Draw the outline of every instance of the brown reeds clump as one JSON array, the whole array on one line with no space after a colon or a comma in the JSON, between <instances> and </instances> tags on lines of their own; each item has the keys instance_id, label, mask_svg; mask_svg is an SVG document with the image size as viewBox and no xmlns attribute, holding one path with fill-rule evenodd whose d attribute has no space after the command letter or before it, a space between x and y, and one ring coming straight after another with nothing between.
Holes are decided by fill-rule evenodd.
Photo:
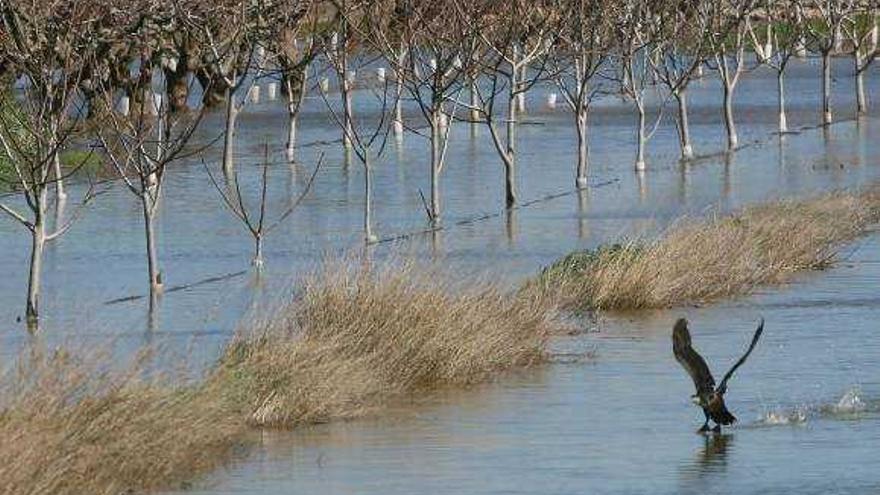
<instances>
[{"instance_id":1,"label":"brown reeds clump","mask_svg":"<svg viewBox=\"0 0 880 495\"><path fill-rule=\"evenodd\" d=\"M171 387L139 380L137 371L125 372L99 371L95 362L78 360L63 351L47 357L29 357L6 379L0 418L0 494L114 494L145 491L171 487L192 479L226 461L244 438L245 424L214 394L199 384Z\"/></svg>"},{"instance_id":2,"label":"brown reeds clump","mask_svg":"<svg viewBox=\"0 0 880 495\"><path fill-rule=\"evenodd\" d=\"M538 284L545 294L558 299L563 306L599 310L626 310L648 308L664 308L689 303L705 302L724 297L751 293L757 286L784 282L795 272L825 268L831 263L842 245L865 233L870 226L880 221L880 195L877 188L857 193L835 193L808 200L785 200L747 208L730 216L699 221L685 219L676 223L656 240L644 242L635 241L567 256L544 271Z\"/></svg>"},{"instance_id":3,"label":"brown reeds clump","mask_svg":"<svg viewBox=\"0 0 880 495\"><path fill-rule=\"evenodd\" d=\"M253 425L286 426L354 417L376 409L401 396L451 386L464 386L487 380L500 371L542 362L545 358L545 344L554 321L543 301L508 294L492 284L480 283L466 287L449 283L442 275L414 270L411 266L390 266L372 271L343 264L323 270L308 279L302 291L302 299L283 310L278 318L233 343L225 354L216 378Z\"/></svg>"}]
</instances>

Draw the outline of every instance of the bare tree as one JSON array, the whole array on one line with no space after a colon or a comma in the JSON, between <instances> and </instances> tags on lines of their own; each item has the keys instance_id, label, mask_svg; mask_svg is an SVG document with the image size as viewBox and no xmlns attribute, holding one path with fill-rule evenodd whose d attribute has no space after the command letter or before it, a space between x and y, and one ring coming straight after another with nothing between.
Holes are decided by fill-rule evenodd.
<instances>
[{"instance_id":1,"label":"bare tree","mask_svg":"<svg viewBox=\"0 0 880 495\"><path fill-rule=\"evenodd\" d=\"M854 5L849 16L845 17L841 25L841 29L845 37L850 43L853 56L855 86L857 110L857 116L866 116L868 109L868 103L865 90L864 75L878 55L878 48L877 37L878 33L877 20L877 12L878 6L872 2L864 2Z\"/></svg>"},{"instance_id":2,"label":"bare tree","mask_svg":"<svg viewBox=\"0 0 880 495\"><path fill-rule=\"evenodd\" d=\"M170 164L195 152L186 148L206 109L204 105L195 112L186 113L172 112L167 100L157 93L148 99L134 100L129 115L121 115L113 111L116 101L116 87L100 87L100 94L106 113L104 125L97 127L96 134L104 153L117 175L128 191L136 197L141 204L143 216L151 307L155 306L158 295L162 292L163 284L156 241L155 223L167 169ZM207 21L199 17L199 11L184 9L183 4L161 5L157 2L131 12L126 24L120 25L113 34L137 45L137 72L132 77L139 78L156 70L162 62L162 52L156 49L156 40L161 38L163 31L159 20L175 19L174 27L195 26Z\"/></svg>"},{"instance_id":3,"label":"bare tree","mask_svg":"<svg viewBox=\"0 0 880 495\"><path fill-rule=\"evenodd\" d=\"M456 15L452 3L419 0L395 1L391 9L376 2L370 13L375 20L383 11L389 23L373 23L374 29L367 38L392 65L400 85L413 100L428 124L430 148L430 204L425 206L429 219L436 224L441 218L440 176L445 166L451 128L456 118L456 111L461 105L459 100L464 88L464 75L469 71L469 63L474 60L475 36L470 24ZM395 107L395 122L400 122L399 103Z\"/></svg>"},{"instance_id":4,"label":"bare tree","mask_svg":"<svg viewBox=\"0 0 880 495\"><path fill-rule=\"evenodd\" d=\"M635 161L635 169L642 172L646 168L645 149L648 142L657 130L661 121L666 100L661 101L651 130L648 131L646 113L646 92L652 88L656 90L658 86L653 83L653 70L650 61L658 57L658 44L654 38L659 35L657 26L652 23L654 2L647 0L630 0L618 4L612 17L614 25L612 31L614 42L613 52L617 62L615 66L617 74L611 77L616 78L623 95L632 100L637 116L636 137L637 147Z\"/></svg>"},{"instance_id":5,"label":"bare tree","mask_svg":"<svg viewBox=\"0 0 880 495\"><path fill-rule=\"evenodd\" d=\"M692 159L694 155L690 134L687 93L688 87L696 70L704 63L708 47L706 42L709 22L711 18L708 12L711 6L711 0L692 1L682 0L661 3L653 12L653 17L650 21L661 28L657 41L661 43L655 52L656 56L649 58L657 78L676 101L678 109L677 116L677 126L682 160Z\"/></svg>"},{"instance_id":6,"label":"bare tree","mask_svg":"<svg viewBox=\"0 0 880 495\"><path fill-rule=\"evenodd\" d=\"M268 144L264 145L263 161L261 172L259 203L257 214L247 208L240 186L238 172L234 171L232 177L232 187L224 188L211 172L204 160L202 162L211 182L232 214L242 223L254 240L254 252L252 263L259 272L263 266L263 239L293 214L309 192L323 161L323 156L319 158L314 170L300 195L283 210L274 221L268 222L267 217L267 208L270 160Z\"/></svg>"},{"instance_id":7,"label":"bare tree","mask_svg":"<svg viewBox=\"0 0 880 495\"><path fill-rule=\"evenodd\" d=\"M714 61L714 67L720 76L723 92L723 120L727 136L727 150L734 150L738 145L738 135L736 129L733 112L733 95L740 78L744 71L745 60L745 48L749 39L748 34L749 18L754 7L754 0L725 0L720 2L714 2L709 14L710 20L708 38Z\"/></svg>"},{"instance_id":8,"label":"bare tree","mask_svg":"<svg viewBox=\"0 0 880 495\"><path fill-rule=\"evenodd\" d=\"M351 23L357 21L361 15L360 4L355 0L333 0L334 7L338 10L333 23L335 30L330 36L329 42L324 45L326 58L335 72L342 101L341 119L343 132L342 139L345 150L350 151L353 146L352 136L355 132L353 121L353 79L351 71L351 56L355 46L355 33L356 29L352 29Z\"/></svg>"},{"instance_id":9,"label":"bare tree","mask_svg":"<svg viewBox=\"0 0 880 495\"><path fill-rule=\"evenodd\" d=\"M0 35L0 59L9 70L24 77L23 97L15 98L0 89L0 157L11 166L14 172L11 185L21 200L13 204L0 202L0 211L27 229L31 237L31 249L26 306L27 324L32 331L38 327L44 246L68 231L84 207L94 196L94 188L90 186L80 201L80 205L66 221L60 217L65 195L56 196L57 222L51 232L47 223L50 207L48 192L50 187L76 172L81 163L65 173L61 168L59 154L71 138L85 110L77 101L77 90L85 73L92 26L92 6L83 2L58 0L36 4L32 2L11 0L0 3L0 20L4 34Z\"/></svg>"},{"instance_id":10,"label":"bare tree","mask_svg":"<svg viewBox=\"0 0 880 495\"><path fill-rule=\"evenodd\" d=\"M261 17L265 18L266 30L263 42L277 69L281 80L282 90L287 98L288 127L286 147L287 160L291 162L295 162L295 149L297 137L297 124L299 112L307 90L309 66L319 53L321 45L318 41L319 24L322 19L318 12L317 3L313 0L286 1L282 0L264 0Z\"/></svg>"},{"instance_id":11,"label":"bare tree","mask_svg":"<svg viewBox=\"0 0 880 495\"><path fill-rule=\"evenodd\" d=\"M186 29L193 33L203 55L204 63L210 66L214 77L209 84L218 84L224 89L225 113L225 124L223 154L223 166L226 174L231 176L234 166L234 148L237 119L250 99L251 91L255 87L265 68L265 49L260 43L265 37L265 20L261 17L263 13L261 4L240 0L225 0L189 10L193 13L186 17ZM211 89L207 88L205 93L210 93Z\"/></svg>"},{"instance_id":12,"label":"bare tree","mask_svg":"<svg viewBox=\"0 0 880 495\"><path fill-rule=\"evenodd\" d=\"M822 63L822 124L827 125L832 124L831 90L832 54L841 48L842 30L846 18L852 11L854 0L804 0L799 6L803 11L801 16L807 29L808 37L815 50L821 55Z\"/></svg>"},{"instance_id":13,"label":"bare tree","mask_svg":"<svg viewBox=\"0 0 880 495\"><path fill-rule=\"evenodd\" d=\"M803 20L800 16L800 11L797 7L797 0L780 0L772 1L768 0L764 5L766 34L763 38L753 27L750 19L747 19L747 28L755 51L761 61L776 72L777 80L778 129L781 134L788 131L785 100L785 86L784 82L785 72L792 57L796 56L802 44L804 29Z\"/></svg>"},{"instance_id":14,"label":"bare tree","mask_svg":"<svg viewBox=\"0 0 880 495\"><path fill-rule=\"evenodd\" d=\"M586 188L589 160L588 111L597 89L590 84L603 65L609 53L613 39L610 33L612 2L606 0L557 0L553 7L559 16L556 43L550 59L554 64L551 77L574 115L577 139L577 159L575 183L577 188Z\"/></svg>"},{"instance_id":15,"label":"bare tree","mask_svg":"<svg viewBox=\"0 0 880 495\"><path fill-rule=\"evenodd\" d=\"M470 23L482 42L484 54L478 61L482 66L481 76L485 83L472 86L476 105L470 105L489 130L492 141L504 167L505 204L508 209L514 207L517 201L516 172L516 148L517 102L520 95L542 80L547 62L545 56L552 46L553 19L545 3L520 0L505 2L505 9L499 9L490 1L480 5L462 0L456 0L457 13ZM507 104L503 117L498 115L499 99ZM504 124L506 130L503 136L498 124ZM524 68L532 68L529 73Z\"/></svg>"}]
</instances>

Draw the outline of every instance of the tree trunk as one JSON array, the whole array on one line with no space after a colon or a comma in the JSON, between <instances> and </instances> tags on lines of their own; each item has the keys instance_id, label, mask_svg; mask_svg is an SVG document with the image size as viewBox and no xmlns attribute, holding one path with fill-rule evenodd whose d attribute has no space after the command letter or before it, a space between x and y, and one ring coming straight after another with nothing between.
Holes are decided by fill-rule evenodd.
<instances>
[{"instance_id":1,"label":"tree trunk","mask_svg":"<svg viewBox=\"0 0 880 495\"><path fill-rule=\"evenodd\" d=\"M141 197L141 200L143 209L148 269L150 292L151 298L157 295L161 292L162 286L161 274L159 270L155 236L155 209L153 205L155 201L151 197L151 193L146 191Z\"/></svg>"},{"instance_id":2,"label":"tree trunk","mask_svg":"<svg viewBox=\"0 0 880 495\"><path fill-rule=\"evenodd\" d=\"M779 126L779 132L784 133L788 131L785 104L784 77L784 70L780 70L777 74L778 104Z\"/></svg>"},{"instance_id":3,"label":"tree trunk","mask_svg":"<svg viewBox=\"0 0 880 495\"><path fill-rule=\"evenodd\" d=\"M372 168L369 156L369 150L365 150L364 169L365 174L364 183L365 188L364 207L364 220L365 242L370 243L375 242L377 239L372 230Z\"/></svg>"},{"instance_id":4,"label":"tree trunk","mask_svg":"<svg viewBox=\"0 0 880 495\"><path fill-rule=\"evenodd\" d=\"M587 187L587 178L589 153L588 134L588 119L587 110L582 103L578 103L576 111L577 145L578 151L577 157L576 188L582 189Z\"/></svg>"},{"instance_id":5,"label":"tree trunk","mask_svg":"<svg viewBox=\"0 0 880 495\"><path fill-rule=\"evenodd\" d=\"M442 109L439 104L435 104L432 109L431 116L431 200L430 209L432 222L436 223L439 222L441 216L440 209L440 190L439 179L440 169L442 165L441 160L442 151L441 140L441 136L443 132L440 125L440 113Z\"/></svg>"},{"instance_id":6,"label":"tree trunk","mask_svg":"<svg viewBox=\"0 0 880 495\"><path fill-rule=\"evenodd\" d=\"M254 236L255 246L255 253L252 262L254 266L258 271L262 269L263 265L263 239L262 234L258 234Z\"/></svg>"},{"instance_id":7,"label":"tree trunk","mask_svg":"<svg viewBox=\"0 0 880 495\"><path fill-rule=\"evenodd\" d=\"M67 196L64 186L63 174L61 166L60 154L60 150L56 150L53 155L53 168L55 187L56 204L60 204L63 203Z\"/></svg>"},{"instance_id":8,"label":"tree trunk","mask_svg":"<svg viewBox=\"0 0 880 495\"><path fill-rule=\"evenodd\" d=\"M515 181L516 155L515 135L516 131L516 119L515 98L513 80L516 76L511 76L511 87L509 92L508 105L508 112L506 144L506 148L503 159L505 168L505 185L506 207L511 208L516 204L517 198Z\"/></svg>"},{"instance_id":9,"label":"tree trunk","mask_svg":"<svg viewBox=\"0 0 880 495\"><path fill-rule=\"evenodd\" d=\"M398 57L398 68L395 73L396 75L396 96L394 110L393 129L397 138L402 138L404 128L403 124L402 109L402 98L404 87L404 81L403 70L399 67L403 67L406 62L407 51L402 49Z\"/></svg>"},{"instance_id":10,"label":"tree trunk","mask_svg":"<svg viewBox=\"0 0 880 495\"><path fill-rule=\"evenodd\" d=\"M469 80L470 107L471 105L470 116L471 120L475 123L480 119L480 113L478 109L479 105L478 93L477 88L477 82L475 77L471 77Z\"/></svg>"},{"instance_id":11,"label":"tree trunk","mask_svg":"<svg viewBox=\"0 0 880 495\"><path fill-rule=\"evenodd\" d=\"M28 284L28 291L26 309L26 317L28 329L34 331L38 329L40 290L41 282L42 266L45 242L45 229L44 216L46 203L45 190L39 194L39 200L38 208L42 211L37 213L32 232L32 245Z\"/></svg>"},{"instance_id":12,"label":"tree trunk","mask_svg":"<svg viewBox=\"0 0 880 495\"><path fill-rule=\"evenodd\" d=\"M693 150L690 139L686 92L685 88L674 91L674 95L678 105L678 127L680 143L681 157L684 161L693 158Z\"/></svg>"},{"instance_id":13,"label":"tree trunk","mask_svg":"<svg viewBox=\"0 0 880 495\"><path fill-rule=\"evenodd\" d=\"M723 94L724 98L723 109L724 122L727 135L727 146L728 150L734 150L738 144L738 138L733 115L733 105L732 100L733 96L734 86L725 81L723 83Z\"/></svg>"},{"instance_id":14,"label":"tree trunk","mask_svg":"<svg viewBox=\"0 0 880 495\"><path fill-rule=\"evenodd\" d=\"M301 108L305 95L307 83L306 67L299 74L299 78L293 77L288 77L286 83L288 99L288 137L286 145L286 149L287 157L289 162L294 162L296 157L295 149L296 141L298 114Z\"/></svg>"},{"instance_id":15,"label":"tree trunk","mask_svg":"<svg viewBox=\"0 0 880 495\"><path fill-rule=\"evenodd\" d=\"M235 99L229 88L226 92L226 116L224 142L223 157L223 165L225 174L232 174L234 167L234 145L235 129L238 111L236 107Z\"/></svg>"},{"instance_id":16,"label":"tree trunk","mask_svg":"<svg viewBox=\"0 0 880 495\"><path fill-rule=\"evenodd\" d=\"M857 103L857 116L863 116L867 114L867 102L865 92L864 83L863 58L859 50L856 50L854 56L856 93Z\"/></svg>"},{"instance_id":17,"label":"tree trunk","mask_svg":"<svg viewBox=\"0 0 880 495\"><path fill-rule=\"evenodd\" d=\"M822 119L823 124L828 125L832 123L831 98L831 49L825 49L822 54L822 99Z\"/></svg>"},{"instance_id":18,"label":"tree trunk","mask_svg":"<svg viewBox=\"0 0 880 495\"><path fill-rule=\"evenodd\" d=\"M641 171L646 169L645 157L644 157L646 141L645 122L645 112L643 103L639 100L636 100L636 105L638 117L637 142L637 152L635 164L636 170Z\"/></svg>"}]
</instances>

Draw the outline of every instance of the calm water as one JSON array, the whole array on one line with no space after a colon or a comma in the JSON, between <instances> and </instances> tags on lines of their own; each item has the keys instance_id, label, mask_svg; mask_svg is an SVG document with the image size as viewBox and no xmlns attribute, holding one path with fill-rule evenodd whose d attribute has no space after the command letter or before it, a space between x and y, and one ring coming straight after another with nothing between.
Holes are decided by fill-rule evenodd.
<instances>
[{"instance_id":1,"label":"calm water","mask_svg":"<svg viewBox=\"0 0 880 495\"><path fill-rule=\"evenodd\" d=\"M720 305L584 323L587 333L553 342L561 354L589 352L594 358L523 371L478 389L429 398L379 420L367 420L265 435L259 451L206 481L203 492L302 493L685 493L872 492L877 489L880 433L877 326L878 236L855 245L847 262L829 272L805 276L791 287ZM485 129L456 123L443 182L445 232L372 247L375 257L403 254L444 260L453 272L475 272L514 283L567 252L631 235L651 234L682 214L701 214L783 196L798 196L870 183L880 178L880 121L874 117L777 138L774 75L761 71L746 75L736 93L737 123L744 149L731 156L716 155L724 146L719 87L711 76L694 84L690 102L695 151L714 156L681 167L670 111L649 146L648 173L632 172L634 114L628 106L612 96L598 101L592 115L592 188L583 194L573 194L574 132L568 112L544 108L545 88L529 94L528 124L519 130L519 189L522 202L570 192L503 215L502 170ZM337 145L302 147L299 165L291 167L281 160L286 118L279 103L250 106L241 117L236 150L245 191L255 191L263 142L272 146L271 211L280 212L303 185L320 149L326 152L325 164L301 209L266 240L266 274L258 281L252 272L165 295L155 317L150 319L144 299L108 305L111 300L144 294L146 276L139 206L127 191L115 187L92 206L81 222L47 252L41 343L114 346L123 355L148 343L188 353L193 369L210 363L245 314L276 298L326 255L361 249L362 170L357 163L346 166ZM167 287L249 270L251 238L224 208L199 163L187 163L169 171L160 219L160 254ZM727 436L709 439L693 434L703 416L689 403L690 381L670 356L670 323L681 314L691 317L696 343L719 375L745 346L760 313L768 322L764 340L730 386L730 406L742 423ZM400 145L392 140L375 170L375 222L380 238L426 228L418 190L428 191L427 140L408 134ZM0 221L0 358L6 363L31 340L14 319L22 314L29 240L19 225ZM787 82L790 127L815 126L819 117L818 65L811 61L793 66ZM340 136L317 97L307 100L300 126L302 143L329 141ZM834 97L837 119L851 118L853 106L849 61L839 60ZM375 105L361 92L356 99L358 115L375 113ZM202 139L214 137L222 115L211 115ZM868 77L870 95L876 97L880 88L875 72ZM846 395L856 414L833 408ZM487 220L461 225L457 222L488 215Z\"/></svg>"}]
</instances>

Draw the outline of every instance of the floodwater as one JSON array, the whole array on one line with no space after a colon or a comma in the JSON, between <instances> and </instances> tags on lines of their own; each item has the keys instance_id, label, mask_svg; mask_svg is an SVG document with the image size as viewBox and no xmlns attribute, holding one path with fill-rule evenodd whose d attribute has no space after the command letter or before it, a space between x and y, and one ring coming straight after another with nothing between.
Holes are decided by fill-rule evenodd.
<instances>
[{"instance_id":1,"label":"floodwater","mask_svg":"<svg viewBox=\"0 0 880 495\"><path fill-rule=\"evenodd\" d=\"M790 286L724 304L583 322L585 333L555 340L556 364L518 372L479 388L426 398L383 417L263 435L264 443L252 455L196 486L205 493L621 493L785 493L873 492L880 484L876 469L880 456L880 342L876 337L880 267L876 234L850 248L846 261L831 271L803 276ZM454 123L447 167L442 178L444 231L369 247L376 257L403 256L439 260L454 274L479 274L514 284L571 250L658 231L679 215L735 208L755 202L868 184L880 179L880 122L875 115L854 122L850 61L837 60L833 101L840 124L820 129L818 62L796 62L788 76L789 127L799 134L776 137L775 77L762 69L744 76L734 99L742 150L725 156L719 86L710 73L692 86L689 103L695 152L710 157L680 166L671 107L649 145L647 173L633 173L634 113L614 96L597 101L591 117L591 188L581 195L573 191L575 145L571 114L544 106L546 87L530 92L527 123L518 130L520 199L526 206L504 215L502 169L485 128ZM301 191L319 152L325 152L324 165L302 207L265 240L266 273L259 280L250 270L251 238L224 208L199 161L177 165L168 172L160 219L160 255L167 288L222 278L166 294L152 316L144 299L107 303L146 292L140 206L121 186L101 196L76 226L47 252L41 343L110 346L124 354L148 343L185 354L194 370L208 365L244 317L288 292L295 280L327 256L362 250L362 170L356 161L346 166L339 145L309 145L339 138L320 98L308 98L300 124L300 163L292 167L281 159L286 119L281 103L251 105L240 118L236 152L244 191L256 194L263 144L271 146L270 219ZM768 321L761 344L731 384L729 405L742 422L723 436L695 436L703 416L689 401L691 382L671 357L670 325L679 314L691 318L695 342L718 375L745 348L760 314ZM428 191L428 140L409 133L400 144L391 139L375 167L375 230L384 239L426 228L419 190ZM0 223L0 358L5 363L33 341L15 320L23 313L29 238L21 227L5 220ZM373 97L361 91L356 98L356 115L375 114ZM202 140L215 137L222 115L210 115ZM878 95L877 72L867 75L870 97ZM216 170L216 149L204 158Z\"/></svg>"}]
</instances>

